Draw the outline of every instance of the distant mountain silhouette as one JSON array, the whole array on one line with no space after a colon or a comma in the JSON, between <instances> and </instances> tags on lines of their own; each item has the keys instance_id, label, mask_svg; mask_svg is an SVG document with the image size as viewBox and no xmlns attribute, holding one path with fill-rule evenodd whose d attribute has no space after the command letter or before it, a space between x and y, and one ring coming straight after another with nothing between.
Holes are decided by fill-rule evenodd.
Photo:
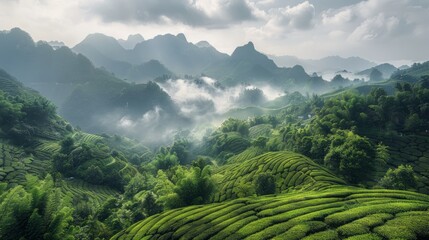
<instances>
[{"instance_id":1,"label":"distant mountain silhouette","mask_svg":"<svg viewBox=\"0 0 429 240\"><path fill-rule=\"evenodd\" d=\"M126 40L122 39L118 39L118 43L125 49L132 49L139 43L143 42L144 40L143 36L142 36L139 34L135 34L133 35L129 35L127 39Z\"/></svg>"},{"instance_id":2,"label":"distant mountain silhouette","mask_svg":"<svg viewBox=\"0 0 429 240\"><path fill-rule=\"evenodd\" d=\"M383 63L385 64L381 64L369 69L364 70L357 73L355 74L360 75L364 75L369 77L374 68L375 69L376 69L382 73L382 77L385 79L386 79L390 78L393 73L399 70L397 68L391 64L387 63Z\"/></svg>"},{"instance_id":3,"label":"distant mountain silhouette","mask_svg":"<svg viewBox=\"0 0 429 240\"><path fill-rule=\"evenodd\" d=\"M79 126L88 131L122 133L120 128L111 128L125 116L136 122L145 114L156 110L160 113L157 120L158 127L165 128L162 124L168 122L175 126L185 126L189 121L180 115L180 111L168 94L161 89L158 85L152 82L145 84L132 84L114 77L111 73L104 70L95 68L85 56L73 53L68 47L62 47L56 50L44 42L34 43L29 34L18 28L0 33L0 67L18 79L26 85L38 91L57 105L59 109L59 113L72 123ZM143 72L147 69L155 70L160 64L156 61L151 61L136 67L135 72ZM122 47L110 49L113 53ZM95 35L89 39L99 37ZM150 127L157 129L156 125ZM109 41L114 45L114 41Z\"/></svg>"},{"instance_id":4,"label":"distant mountain silhouette","mask_svg":"<svg viewBox=\"0 0 429 240\"><path fill-rule=\"evenodd\" d=\"M335 72L345 70L352 72L356 72L376 66L376 64L370 61L363 59L359 57L351 57L345 58L337 56L330 56L315 60L305 59L301 59L294 56L270 56L279 66L288 67L296 65L300 65L304 67L307 71L312 72L317 72L321 73L326 72Z\"/></svg>"},{"instance_id":5,"label":"distant mountain silhouette","mask_svg":"<svg viewBox=\"0 0 429 240\"><path fill-rule=\"evenodd\" d=\"M113 73L118 77L139 83L144 83L164 75L172 75L172 72L158 61L151 60L143 63L134 65L129 62L131 50L124 49L115 38L98 33L88 35L82 42L76 45L73 49L76 52L81 53L88 57L97 67L102 67Z\"/></svg>"},{"instance_id":6,"label":"distant mountain silhouette","mask_svg":"<svg viewBox=\"0 0 429 240\"><path fill-rule=\"evenodd\" d=\"M303 88L312 88L312 86L318 86L318 90L322 90L327 86L327 82L318 77L310 77L305 71L303 67L298 65L291 68L279 68L274 62L265 55L257 51L253 43L249 42L248 44L236 48L232 55L228 58L217 63L213 64L204 70L204 74L219 79L223 85L230 86L241 84L268 84L291 90L303 90Z\"/></svg>"},{"instance_id":7,"label":"distant mountain silhouette","mask_svg":"<svg viewBox=\"0 0 429 240\"><path fill-rule=\"evenodd\" d=\"M100 34L91 34L73 48L73 50L86 56L90 59L98 66L103 66L107 69L124 78L128 77L129 66L137 66L152 60L156 60L161 63L168 69L177 74L200 74L202 69L213 63L226 58L227 55L219 52L209 44L204 47L198 46L188 42L184 34L179 34L175 36L171 34L159 35L152 39L140 41L133 49L126 49L120 45L116 39ZM169 71L164 74L172 74Z\"/></svg>"}]
</instances>

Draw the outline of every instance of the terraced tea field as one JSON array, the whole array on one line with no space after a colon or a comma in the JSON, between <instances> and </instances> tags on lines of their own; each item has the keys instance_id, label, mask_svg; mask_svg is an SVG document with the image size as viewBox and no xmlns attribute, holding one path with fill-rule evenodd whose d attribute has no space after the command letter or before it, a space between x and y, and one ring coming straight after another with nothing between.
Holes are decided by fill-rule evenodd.
<instances>
[{"instance_id":1,"label":"terraced tea field","mask_svg":"<svg viewBox=\"0 0 429 240\"><path fill-rule=\"evenodd\" d=\"M238 163L225 165L217 173L221 179L219 183L219 191L214 195L213 202L219 202L224 200L237 198L237 194L238 188L243 184L252 186L259 173L270 173L276 178L276 192L278 193L299 190L319 190L334 185L340 185L346 183L337 177L328 170L322 167L310 159L302 155L292 152L284 151L282 152L270 152Z\"/></svg>"},{"instance_id":2,"label":"terraced tea field","mask_svg":"<svg viewBox=\"0 0 429 240\"><path fill-rule=\"evenodd\" d=\"M402 164L408 164L412 166L419 179L418 180L418 185L417 190L422 193L429 194L429 137L421 136L399 136L396 135L392 136L372 136L370 137L377 140L388 146L388 149L390 154L390 158L387 163L389 167L396 167ZM377 176L380 178L383 176Z\"/></svg>"},{"instance_id":3,"label":"terraced tea field","mask_svg":"<svg viewBox=\"0 0 429 240\"><path fill-rule=\"evenodd\" d=\"M30 174L36 175L42 177L48 172L51 166L51 162L36 157L31 155L27 155L22 149L14 147L8 144L0 143L0 181L8 183L9 187L12 187L26 182L25 175Z\"/></svg>"},{"instance_id":4,"label":"terraced tea field","mask_svg":"<svg viewBox=\"0 0 429 240\"><path fill-rule=\"evenodd\" d=\"M83 132L75 132L77 133L73 134L73 137L78 144L87 143L95 143L103 139L103 137L93 134L91 134Z\"/></svg>"},{"instance_id":5,"label":"terraced tea field","mask_svg":"<svg viewBox=\"0 0 429 240\"><path fill-rule=\"evenodd\" d=\"M244 151L239 154L233 156L226 161L229 163L238 163L243 162L247 160L258 156L266 152L266 151L258 147L249 147Z\"/></svg>"},{"instance_id":6,"label":"terraced tea field","mask_svg":"<svg viewBox=\"0 0 429 240\"><path fill-rule=\"evenodd\" d=\"M104 201L111 197L118 197L120 193L111 188L105 186L93 185L77 179L72 180L63 180L61 183L61 187L62 193L64 197L66 196L73 200L73 202L78 202L83 201L87 202L93 206L100 207Z\"/></svg>"},{"instance_id":7,"label":"terraced tea field","mask_svg":"<svg viewBox=\"0 0 429 240\"><path fill-rule=\"evenodd\" d=\"M269 124L260 124L249 128L249 137L253 139L261 136L264 137L269 137L271 134L273 130L272 131L272 126Z\"/></svg>"},{"instance_id":8,"label":"terraced tea field","mask_svg":"<svg viewBox=\"0 0 429 240\"><path fill-rule=\"evenodd\" d=\"M278 196L251 198L243 198L222 203L194 206L167 211L150 217L133 225L126 230L115 235L112 240L127 239L227 239L231 240L238 239L254 240L271 239L304 239L308 240L335 239L429 239L429 197L425 195L411 192L390 190L368 190L349 187L332 187L332 188L316 192L312 191L304 193L291 193Z\"/></svg>"}]
</instances>

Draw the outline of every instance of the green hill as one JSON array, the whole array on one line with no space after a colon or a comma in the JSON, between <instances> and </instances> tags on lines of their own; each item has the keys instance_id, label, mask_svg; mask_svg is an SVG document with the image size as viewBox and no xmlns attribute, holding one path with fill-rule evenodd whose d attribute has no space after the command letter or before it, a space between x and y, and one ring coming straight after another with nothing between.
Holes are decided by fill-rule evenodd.
<instances>
[{"instance_id":1,"label":"green hill","mask_svg":"<svg viewBox=\"0 0 429 240\"><path fill-rule=\"evenodd\" d=\"M414 82L419 80L419 78L429 74L429 61L422 63L416 63L414 64L409 68L402 70L399 71L392 75L392 79L406 80Z\"/></svg>"},{"instance_id":2,"label":"green hill","mask_svg":"<svg viewBox=\"0 0 429 240\"><path fill-rule=\"evenodd\" d=\"M346 183L337 177L329 171L311 160L299 154L285 151L286 152L270 152L233 164L228 164L220 168L216 173L220 179L218 185L218 190L213 197L213 201L217 202L235 198L240 194L242 185L253 185L258 175L262 173L268 173L274 176L276 184L276 193L287 192L298 190L319 190L334 185L341 185Z\"/></svg>"},{"instance_id":3,"label":"green hill","mask_svg":"<svg viewBox=\"0 0 429 240\"><path fill-rule=\"evenodd\" d=\"M303 193L294 193L276 196L253 198L246 198L215 204L193 206L168 211L150 217L133 225L127 229L115 235L112 239L250 239L381 239L424 239L429 237L429 212L429 197L425 195L403 191L383 190L367 190L356 188L337 187L321 191L311 191Z\"/></svg>"}]
</instances>

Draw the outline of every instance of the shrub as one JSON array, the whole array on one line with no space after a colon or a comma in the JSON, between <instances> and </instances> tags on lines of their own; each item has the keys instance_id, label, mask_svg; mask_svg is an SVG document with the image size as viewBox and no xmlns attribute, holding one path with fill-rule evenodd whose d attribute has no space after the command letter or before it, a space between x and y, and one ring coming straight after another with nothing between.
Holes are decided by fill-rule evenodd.
<instances>
[{"instance_id":1,"label":"shrub","mask_svg":"<svg viewBox=\"0 0 429 240\"><path fill-rule=\"evenodd\" d=\"M398 168L394 169L390 169L387 171L385 176L381 179L379 183L382 187L390 189L400 189L402 190L415 188L417 183L415 175L412 166L408 165L400 165Z\"/></svg>"},{"instance_id":2,"label":"shrub","mask_svg":"<svg viewBox=\"0 0 429 240\"><path fill-rule=\"evenodd\" d=\"M276 189L275 180L274 176L272 174L268 173L262 173L257 176L255 184L255 190L257 195L263 195L274 194Z\"/></svg>"}]
</instances>

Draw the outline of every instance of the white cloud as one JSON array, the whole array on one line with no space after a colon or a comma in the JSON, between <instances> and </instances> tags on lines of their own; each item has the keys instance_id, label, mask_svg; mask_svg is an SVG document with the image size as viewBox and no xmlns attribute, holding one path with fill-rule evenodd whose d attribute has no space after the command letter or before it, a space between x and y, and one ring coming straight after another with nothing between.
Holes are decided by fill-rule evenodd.
<instances>
[{"instance_id":1,"label":"white cloud","mask_svg":"<svg viewBox=\"0 0 429 240\"><path fill-rule=\"evenodd\" d=\"M367 41L376 39L386 37L386 36L391 37L394 32L398 29L400 21L397 17L392 16L387 18L383 13L378 14L378 15L365 20L352 32L349 38L352 41Z\"/></svg>"},{"instance_id":2,"label":"white cloud","mask_svg":"<svg viewBox=\"0 0 429 240\"><path fill-rule=\"evenodd\" d=\"M253 41L259 50L268 54L283 55L295 55L306 58L318 58L329 55L354 56L358 55L376 61L399 59L428 60L429 50L426 45L429 40L429 0L334 0L326 1L310 0L306 1L300 0L170 0L161 1L157 0L97 0L93 1L77 0L72 1L62 0L0 0L2 12L0 16L0 31L18 27L29 32L35 40L60 40L71 46L79 42L89 33L99 32L118 38L123 38L131 34L140 33L147 39L160 34L170 33L175 34L183 32L191 42L206 40L221 51L230 53L239 45Z\"/></svg>"},{"instance_id":3,"label":"white cloud","mask_svg":"<svg viewBox=\"0 0 429 240\"><path fill-rule=\"evenodd\" d=\"M274 29L290 29L290 28L303 30L312 28L314 24L315 10L314 6L307 1L302 3L295 6L287 6L283 8L271 9L269 12L268 16L270 19L267 24L269 28Z\"/></svg>"},{"instance_id":4,"label":"white cloud","mask_svg":"<svg viewBox=\"0 0 429 240\"><path fill-rule=\"evenodd\" d=\"M221 28L251 20L255 20L254 10L250 4L245 0L166 0L162 1L154 0L125 0L121 1L113 0L104 0L89 4L89 13L97 15L105 22L114 22L144 24L157 23L168 24L181 23L189 26L213 28Z\"/></svg>"}]
</instances>

